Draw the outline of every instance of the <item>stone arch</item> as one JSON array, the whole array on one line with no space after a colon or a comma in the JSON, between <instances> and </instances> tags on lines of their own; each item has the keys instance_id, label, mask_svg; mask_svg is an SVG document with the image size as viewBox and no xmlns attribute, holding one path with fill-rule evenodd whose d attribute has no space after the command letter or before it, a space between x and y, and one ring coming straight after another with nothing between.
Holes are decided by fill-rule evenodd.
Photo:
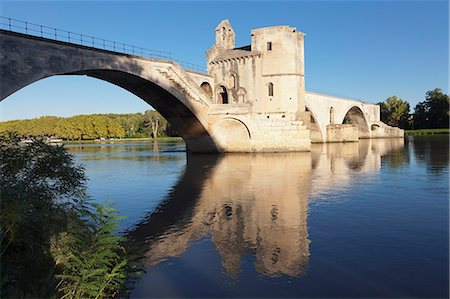
<instances>
[{"instance_id":1,"label":"stone arch","mask_svg":"<svg viewBox=\"0 0 450 299\"><path fill-rule=\"evenodd\" d=\"M359 138L370 138L369 126L365 116L362 110L357 106L352 106L347 112L344 117L342 121L342 124L354 124L358 126L358 130Z\"/></svg>"},{"instance_id":2,"label":"stone arch","mask_svg":"<svg viewBox=\"0 0 450 299\"><path fill-rule=\"evenodd\" d=\"M371 131L375 131L380 130L380 126L377 124L372 124L371 127Z\"/></svg>"},{"instance_id":3,"label":"stone arch","mask_svg":"<svg viewBox=\"0 0 450 299\"><path fill-rule=\"evenodd\" d=\"M174 130L183 138L187 145L188 151L204 151L197 146L197 138L209 143L210 151L214 151L215 146L209 134L205 128L192 110L186 105L176 96L157 84L132 74L120 71L110 70L84 70L86 71L64 74L67 75L84 75L111 83L127 90L143 100L150 105L162 115L171 125Z\"/></svg>"},{"instance_id":4,"label":"stone arch","mask_svg":"<svg viewBox=\"0 0 450 299\"><path fill-rule=\"evenodd\" d=\"M382 137L386 134L384 134L384 129L378 124L372 124L370 127L370 134L372 138L377 138Z\"/></svg>"},{"instance_id":5,"label":"stone arch","mask_svg":"<svg viewBox=\"0 0 450 299\"><path fill-rule=\"evenodd\" d=\"M237 74L233 72L229 74L229 80L228 85L230 89L237 89L238 87L238 78Z\"/></svg>"},{"instance_id":6,"label":"stone arch","mask_svg":"<svg viewBox=\"0 0 450 299\"><path fill-rule=\"evenodd\" d=\"M245 103L246 99L246 93L247 93L245 89L241 87L238 90L237 94L238 98L238 103Z\"/></svg>"},{"instance_id":7,"label":"stone arch","mask_svg":"<svg viewBox=\"0 0 450 299\"><path fill-rule=\"evenodd\" d=\"M251 143L251 134L249 129L241 120L234 118L224 118L213 125L211 133L218 147L220 152L252 152Z\"/></svg>"},{"instance_id":8,"label":"stone arch","mask_svg":"<svg viewBox=\"0 0 450 299\"><path fill-rule=\"evenodd\" d=\"M321 130L321 127L316 116L315 115L307 106L305 106L305 110L309 113L309 117L308 126L307 126L310 131L310 138L312 143L321 143L324 141L323 138L323 134Z\"/></svg>"},{"instance_id":9,"label":"stone arch","mask_svg":"<svg viewBox=\"0 0 450 299\"><path fill-rule=\"evenodd\" d=\"M203 91L207 94L210 99L212 99L213 92L212 89L211 85L207 82L203 82L200 86Z\"/></svg>"},{"instance_id":10,"label":"stone arch","mask_svg":"<svg viewBox=\"0 0 450 299\"><path fill-rule=\"evenodd\" d=\"M48 77L59 75L83 75L103 80L123 88L139 97L161 113L186 142L188 151L203 152L217 152L217 148L209 133L207 120L202 118L201 110L209 108L207 99L197 92L194 94L178 86L170 72L174 72L181 77L190 76L175 63L157 61L139 58L129 55L116 53L63 42L50 41L44 38L32 37L16 33L1 33L0 52L5 54L4 59L0 60L0 75L2 82L0 89L0 101L20 89L35 82Z\"/></svg>"}]
</instances>

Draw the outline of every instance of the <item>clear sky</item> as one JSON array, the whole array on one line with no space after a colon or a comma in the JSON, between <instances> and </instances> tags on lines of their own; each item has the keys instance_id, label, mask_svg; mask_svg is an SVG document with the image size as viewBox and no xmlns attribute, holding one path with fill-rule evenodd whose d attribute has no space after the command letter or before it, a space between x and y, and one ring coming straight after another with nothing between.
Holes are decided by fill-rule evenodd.
<instances>
[{"instance_id":1,"label":"clear sky","mask_svg":"<svg viewBox=\"0 0 450 299\"><path fill-rule=\"evenodd\" d=\"M306 89L362 100L373 103L383 101L390 96L395 95L409 102L412 110L419 101L423 101L427 91L438 87L449 93L449 1L245 1L134 1L75 1L0 1L0 15L152 49L172 51L174 57L205 66L205 50L214 43L214 28L224 17L229 19L236 33L236 46L250 45L250 29L278 25L290 25L306 33L305 48L305 71ZM66 116L91 113L117 113L142 112L151 108L146 103L121 88L102 81L83 76L56 76L36 82L18 91L0 103L0 120L21 119L49 115Z\"/></svg>"}]
</instances>

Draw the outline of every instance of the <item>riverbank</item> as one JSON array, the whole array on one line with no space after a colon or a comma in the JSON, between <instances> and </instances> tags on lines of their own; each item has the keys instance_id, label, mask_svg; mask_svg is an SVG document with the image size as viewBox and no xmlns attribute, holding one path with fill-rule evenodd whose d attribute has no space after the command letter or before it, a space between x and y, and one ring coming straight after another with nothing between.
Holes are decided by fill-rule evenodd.
<instances>
[{"instance_id":1,"label":"riverbank","mask_svg":"<svg viewBox=\"0 0 450 299\"><path fill-rule=\"evenodd\" d=\"M156 138L126 138L102 140L65 140L61 142L64 144L79 144L98 143L117 143L138 142L147 142L151 141L162 142L181 142L184 140L180 137L160 137Z\"/></svg>"},{"instance_id":2,"label":"riverbank","mask_svg":"<svg viewBox=\"0 0 450 299\"><path fill-rule=\"evenodd\" d=\"M430 129L412 130L405 130L405 135L408 136L427 135L449 134L450 134L450 129L446 128L443 129Z\"/></svg>"}]
</instances>

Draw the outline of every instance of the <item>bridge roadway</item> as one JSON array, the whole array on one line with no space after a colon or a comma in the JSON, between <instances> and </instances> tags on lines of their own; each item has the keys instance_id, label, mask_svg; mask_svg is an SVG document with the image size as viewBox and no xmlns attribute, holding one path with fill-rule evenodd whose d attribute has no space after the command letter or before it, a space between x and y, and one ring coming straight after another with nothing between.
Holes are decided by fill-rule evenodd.
<instances>
[{"instance_id":1,"label":"bridge roadway","mask_svg":"<svg viewBox=\"0 0 450 299\"><path fill-rule=\"evenodd\" d=\"M188 151L195 152L251 152L308 151L312 142L337 141L331 140L333 124L339 125L346 121L358 127L360 138L399 136L404 132L396 128L389 127L379 121L379 107L374 105L306 92L306 106L311 118L303 121L261 120L252 113L251 104L214 104L213 94L200 86L204 85L215 86L213 76L184 69L174 61L147 58L126 54L4 30L0 30L0 100L3 100L20 89L39 80L56 75L84 75L103 80L124 88L142 99L162 114L186 142ZM354 140L336 140L340 141L356 141Z\"/></svg>"}]
</instances>

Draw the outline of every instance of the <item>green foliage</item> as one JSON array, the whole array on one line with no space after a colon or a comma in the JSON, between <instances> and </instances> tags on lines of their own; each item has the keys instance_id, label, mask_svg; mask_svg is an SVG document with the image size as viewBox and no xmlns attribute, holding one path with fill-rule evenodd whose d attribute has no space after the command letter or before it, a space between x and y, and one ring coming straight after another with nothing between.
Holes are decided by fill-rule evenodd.
<instances>
[{"instance_id":1,"label":"green foliage","mask_svg":"<svg viewBox=\"0 0 450 299\"><path fill-rule=\"evenodd\" d=\"M148 133L146 134L151 134L152 137L155 138L162 136L162 133L166 131L168 124L168 122L156 111L147 110L144 114L143 117L143 121L144 131Z\"/></svg>"},{"instance_id":2,"label":"green foliage","mask_svg":"<svg viewBox=\"0 0 450 299\"><path fill-rule=\"evenodd\" d=\"M449 128L449 113L450 97L442 92L442 90L438 88L427 92L425 101L418 103L415 108L414 115L414 129L422 129Z\"/></svg>"},{"instance_id":3,"label":"green foliage","mask_svg":"<svg viewBox=\"0 0 450 299\"><path fill-rule=\"evenodd\" d=\"M0 133L5 132L16 132L20 138L39 137L55 137L67 140L90 140L104 138L135 138L169 136L173 136L168 123L158 112L152 110L148 110L144 113L124 114L103 114L79 115L67 118L48 116L27 120L17 120L4 122L0 122Z\"/></svg>"},{"instance_id":4,"label":"green foliage","mask_svg":"<svg viewBox=\"0 0 450 299\"><path fill-rule=\"evenodd\" d=\"M31 296L47 297L51 294L54 287L53 272L53 262L48 252L51 236L60 231L75 215L70 206L79 205L84 195L85 176L81 167L74 165L72 157L64 151L61 147L48 145L41 141L37 140L32 143L24 144L19 143L18 136L0 136L0 183L1 187L0 216L0 232L2 296L18 297Z\"/></svg>"},{"instance_id":5,"label":"green foliage","mask_svg":"<svg viewBox=\"0 0 450 299\"><path fill-rule=\"evenodd\" d=\"M387 98L385 102L378 103L380 106L381 120L385 123L391 126L399 127L405 129L409 127L408 120L409 122L409 113L410 107L408 102L401 99L398 99L395 95Z\"/></svg>"},{"instance_id":6,"label":"green foliage","mask_svg":"<svg viewBox=\"0 0 450 299\"><path fill-rule=\"evenodd\" d=\"M83 230L67 231L61 233L52 239L50 251L56 264L59 274L55 276L59 281L58 286L58 290L62 296L61 298L96 298L111 297L124 287L125 281L128 276L128 260L124 257L126 252L124 248L121 244L122 238L114 236L114 231L118 226L118 213L108 205L104 206L99 205L95 205L95 213L89 213L88 218L84 220L87 231Z\"/></svg>"},{"instance_id":7,"label":"green foliage","mask_svg":"<svg viewBox=\"0 0 450 299\"><path fill-rule=\"evenodd\" d=\"M85 194L85 179L83 167L75 165L73 158L63 147L50 145L38 140L28 143L21 143L17 135L12 134L0 136L0 182L1 190L0 213L0 233L1 291L2 297L50 297L58 294L68 297L111 297L124 288L125 279L131 272L121 238L114 234L114 230L117 226L117 213L109 206L93 205Z\"/></svg>"}]
</instances>

